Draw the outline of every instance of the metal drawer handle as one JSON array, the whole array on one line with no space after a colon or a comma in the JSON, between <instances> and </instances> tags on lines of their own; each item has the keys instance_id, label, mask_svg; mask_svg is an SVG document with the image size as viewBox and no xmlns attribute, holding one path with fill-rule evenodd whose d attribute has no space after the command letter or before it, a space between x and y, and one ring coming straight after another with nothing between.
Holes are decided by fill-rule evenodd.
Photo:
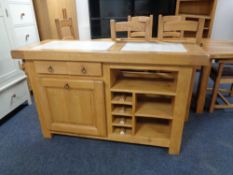
<instances>
[{"instance_id":1,"label":"metal drawer handle","mask_svg":"<svg viewBox=\"0 0 233 175\"><path fill-rule=\"evenodd\" d=\"M64 86L64 89L69 89L70 87L68 83L67 82Z\"/></svg>"},{"instance_id":2,"label":"metal drawer handle","mask_svg":"<svg viewBox=\"0 0 233 175\"><path fill-rule=\"evenodd\" d=\"M54 71L53 67L51 66L48 67L48 72L53 73Z\"/></svg>"},{"instance_id":3,"label":"metal drawer handle","mask_svg":"<svg viewBox=\"0 0 233 175\"><path fill-rule=\"evenodd\" d=\"M21 13L20 16L22 20L23 18L26 14L25 13Z\"/></svg>"},{"instance_id":4,"label":"metal drawer handle","mask_svg":"<svg viewBox=\"0 0 233 175\"><path fill-rule=\"evenodd\" d=\"M28 33L25 37L25 39L27 42L30 36Z\"/></svg>"},{"instance_id":5,"label":"metal drawer handle","mask_svg":"<svg viewBox=\"0 0 233 175\"><path fill-rule=\"evenodd\" d=\"M84 67L82 67L81 72L84 74L88 73L87 72L86 68Z\"/></svg>"}]
</instances>

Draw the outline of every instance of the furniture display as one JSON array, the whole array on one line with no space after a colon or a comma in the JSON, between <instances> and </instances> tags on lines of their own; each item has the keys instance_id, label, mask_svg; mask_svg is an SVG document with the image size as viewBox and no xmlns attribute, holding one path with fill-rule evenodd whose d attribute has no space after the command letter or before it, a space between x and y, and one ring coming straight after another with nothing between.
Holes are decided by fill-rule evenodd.
<instances>
[{"instance_id":1,"label":"furniture display","mask_svg":"<svg viewBox=\"0 0 233 175\"><path fill-rule=\"evenodd\" d=\"M76 1L74 0L58 0L60 1L54 0L33 0L35 8L36 15L38 26L40 37L41 40L52 39L59 39L59 37L56 26L55 19L62 19L63 17L62 9L66 9L67 11L67 16L73 19L72 20L75 35L75 39L79 39L78 30L78 24L76 8Z\"/></svg>"},{"instance_id":2,"label":"furniture display","mask_svg":"<svg viewBox=\"0 0 233 175\"><path fill-rule=\"evenodd\" d=\"M203 48L205 52L209 55L209 63L207 66L203 66L202 69L199 84L199 89L198 94L196 111L197 113L201 113L204 112L204 108L206 99L207 90L208 86L208 82L210 75L212 66L212 62L215 61L217 62L223 60L232 60L233 56L233 42L229 41L215 41L210 39L206 39L203 43Z\"/></svg>"},{"instance_id":3,"label":"furniture display","mask_svg":"<svg viewBox=\"0 0 233 175\"><path fill-rule=\"evenodd\" d=\"M170 15L174 15L176 6L176 0L121 0L89 0L90 23L91 31L91 35L92 39L105 38L111 38L110 31L110 25L109 20L113 19L117 22L123 21L127 21L128 16L147 16L152 15L154 16L153 21L153 36L156 37L157 33L157 26L158 18L157 18L159 14Z\"/></svg>"},{"instance_id":4,"label":"furniture display","mask_svg":"<svg viewBox=\"0 0 233 175\"><path fill-rule=\"evenodd\" d=\"M212 68L210 76L214 81L214 87L212 91L212 97L209 112L213 112L216 109L228 109L233 108L233 104L222 94L228 93L226 94L231 97L232 95L232 89L226 90L228 89L220 89L220 84L233 84L233 59L231 60L221 60L217 63L214 64L214 66L212 66ZM216 104L218 95L224 104Z\"/></svg>"},{"instance_id":5,"label":"furniture display","mask_svg":"<svg viewBox=\"0 0 233 175\"><path fill-rule=\"evenodd\" d=\"M150 43L140 42L113 42L110 40L104 40L100 41L46 41L36 46L22 48L12 51L12 55L15 59L19 57L23 59L31 81L39 116L42 131L45 138L51 138L52 134L59 134L99 139L164 147L169 148L169 154L179 154L181 145L185 117L189 111L190 101L189 95L192 90L192 85L194 80L193 75L196 66L204 66L208 64L208 57L199 46L192 44L183 44L151 42ZM141 50L133 51L137 48Z\"/></svg>"},{"instance_id":6,"label":"furniture display","mask_svg":"<svg viewBox=\"0 0 233 175\"><path fill-rule=\"evenodd\" d=\"M177 0L176 9L176 15L181 15L183 16L187 19L194 20L203 19L205 20L205 24L203 36L205 38L209 38L211 35L215 14L216 7L217 3L217 0Z\"/></svg>"},{"instance_id":7,"label":"furniture display","mask_svg":"<svg viewBox=\"0 0 233 175\"><path fill-rule=\"evenodd\" d=\"M128 34L127 38L143 38L148 41L149 40L151 39L151 24L150 20L143 20L146 22L141 22L137 20L131 20L124 22L115 22L115 20L111 20L110 22L111 30L111 36L112 40L121 40L118 36L117 34L120 33L124 32Z\"/></svg>"},{"instance_id":8,"label":"furniture display","mask_svg":"<svg viewBox=\"0 0 233 175\"><path fill-rule=\"evenodd\" d=\"M70 40L75 39L75 34L72 18L68 18L67 15L67 11L66 9L62 9L63 17L63 19L55 19L56 26L59 39L68 40Z\"/></svg>"},{"instance_id":9,"label":"furniture display","mask_svg":"<svg viewBox=\"0 0 233 175\"><path fill-rule=\"evenodd\" d=\"M19 20L20 16L16 19L16 14L19 15L19 10L15 12L14 16L8 9L8 7L15 8L17 5L25 7L29 7L27 5L17 4L11 4L11 2L5 1L0 1L0 59L0 119L1 119L13 110L25 102L31 103L30 95L27 84L27 78L23 71L19 67L19 63L11 58L10 51L16 46L21 45L25 42L24 38L16 42L13 34L15 30L17 34L18 29L21 29L21 27L11 27L12 23L10 15L12 15L15 21L23 23ZM21 33L22 37L25 33ZM28 29L23 26L22 28Z\"/></svg>"},{"instance_id":10,"label":"furniture display","mask_svg":"<svg viewBox=\"0 0 233 175\"><path fill-rule=\"evenodd\" d=\"M144 24L145 28L148 27L150 29L145 29L141 31L131 31L133 30L128 31L128 38L138 38L142 37L144 38L149 37L147 38L152 38L153 26L153 15L149 15L151 16L128 16L128 21L132 21L139 22L143 24ZM149 21L149 25L147 26L147 21ZM148 34L146 33L147 31L148 33Z\"/></svg>"},{"instance_id":11,"label":"furniture display","mask_svg":"<svg viewBox=\"0 0 233 175\"><path fill-rule=\"evenodd\" d=\"M203 18L199 18L198 21L194 21L183 18L185 17L179 16L165 16L159 15L159 22L158 35L158 39L165 41L173 41L177 42L178 41L182 41L182 40L187 42L200 44L202 40L203 31L204 27L204 22L205 22ZM195 35L192 37L188 36L185 36L186 32L191 32Z\"/></svg>"}]
</instances>

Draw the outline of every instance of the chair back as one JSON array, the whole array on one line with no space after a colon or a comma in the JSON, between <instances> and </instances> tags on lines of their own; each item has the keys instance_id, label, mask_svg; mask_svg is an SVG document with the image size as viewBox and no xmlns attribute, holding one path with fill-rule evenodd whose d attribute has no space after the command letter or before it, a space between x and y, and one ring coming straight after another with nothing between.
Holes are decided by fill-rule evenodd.
<instances>
[{"instance_id":1,"label":"chair back","mask_svg":"<svg viewBox=\"0 0 233 175\"><path fill-rule=\"evenodd\" d=\"M204 28L204 24L205 22L204 18L199 18L198 21L188 20L185 17L181 16L165 16L159 15L158 34L158 39L168 41L173 41L177 42L181 41L192 42L199 44L201 43L202 39L203 32ZM195 33L195 36L191 37L186 37L185 34L186 32L190 32Z\"/></svg>"},{"instance_id":2,"label":"chair back","mask_svg":"<svg viewBox=\"0 0 233 175\"><path fill-rule=\"evenodd\" d=\"M59 39L66 40L73 40L77 37L75 37L75 33L73 25L72 18L68 18L67 16L67 12L66 9L62 9L63 15L63 19L55 19L56 26Z\"/></svg>"},{"instance_id":3,"label":"chair back","mask_svg":"<svg viewBox=\"0 0 233 175\"><path fill-rule=\"evenodd\" d=\"M153 15L149 15L151 16L128 16L128 21L133 21L142 23L143 25L147 27L148 27L148 30L141 31L137 31L129 30L128 33L128 38L144 38L148 37L152 38L153 24ZM149 25L147 26L147 22L149 21ZM147 31L148 33L145 32Z\"/></svg>"},{"instance_id":4,"label":"chair back","mask_svg":"<svg viewBox=\"0 0 233 175\"><path fill-rule=\"evenodd\" d=\"M145 38L145 40L149 40L151 37L152 30L150 26L151 26L151 24L150 20L144 20L147 18L141 17L136 17L132 19L134 20L129 19L131 20L124 22L116 22L115 20L111 20L110 22L111 32L111 38L114 40L119 40L119 38L117 38L117 33L122 32L127 32L128 34L128 38L134 37Z\"/></svg>"}]
</instances>

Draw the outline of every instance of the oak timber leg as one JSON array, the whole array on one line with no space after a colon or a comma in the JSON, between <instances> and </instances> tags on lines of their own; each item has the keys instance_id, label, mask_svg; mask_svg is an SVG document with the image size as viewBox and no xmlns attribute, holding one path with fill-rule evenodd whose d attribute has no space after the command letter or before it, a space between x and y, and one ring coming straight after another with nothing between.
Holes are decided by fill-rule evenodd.
<instances>
[{"instance_id":1,"label":"oak timber leg","mask_svg":"<svg viewBox=\"0 0 233 175\"><path fill-rule=\"evenodd\" d=\"M177 85L177 89L174 106L174 119L172 120L171 131L171 137L170 141L169 154L179 154L181 145L183 131L184 123L185 118L187 113L187 109L189 102L189 96L192 83L192 80L193 68L189 67L185 68L181 68L178 74Z\"/></svg>"},{"instance_id":2,"label":"oak timber leg","mask_svg":"<svg viewBox=\"0 0 233 175\"><path fill-rule=\"evenodd\" d=\"M231 87L231 91L230 95L233 96L233 83Z\"/></svg>"},{"instance_id":3,"label":"oak timber leg","mask_svg":"<svg viewBox=\"0 0 233 175\"><path fill-rule=\"evenodd\" d=\"M206 94L208 85L208 80L210 75L211 67L211 61L208 66L206 66L202 67L200 80L199 81L199 86L198 93L196 112L198 113L202 113L204 110L205 102L206 98Z\"/></svg>"},{"instance_id":4,"label":"oak timber leg","mask_svg":"<svg viewBox=\"0 0 233 175\"><path fill-rule=\"evenodd\" d=\"M185 121L187 122L189 118L190 107L192 99L193 86L194 86L196 72L196 68L193 68L192 79L190 88L189 93L188 99L189 97L188 102L187 109Z\"/></svg>"},{"instance_id":5,"label":"oak timber leg","mask_svg":"<svg viewBox=\"0 0 233 175\"><path fill-rule=\"evenodd\" d=\"M37 83L34 77L36 77L36 73L33 71L35 70L34 67L33 62L27 62L26 64L25 62L25 67L27 71L28 73L29 71L29 79L31 83L34 94L36 106L37 106L37 110L39 115L39 119L41 127L42 133L45 139L46 138L51 138L52 136L51 132L50 131L47 127L45 119L45 115L44 117L42 110L43 111L40 103L39 96L36 94L39 94L39 90L37 84Z\"/></svg>"},{"instance_id":6,"label":"oak timber leg","mask_svg":"<svg viewBox=\"0 0 233 175\"><path fill-rule=\"evenodd\" d=\"M211 102L209 110L209 112L213 112L215 107L216 99L217 99L218 91L221 79L222 72L224 65L225 64L220 64L218 70L218 74L216 78L214 83L214 87L212 91L212 95Z\"/></svg>"}]
</instances>

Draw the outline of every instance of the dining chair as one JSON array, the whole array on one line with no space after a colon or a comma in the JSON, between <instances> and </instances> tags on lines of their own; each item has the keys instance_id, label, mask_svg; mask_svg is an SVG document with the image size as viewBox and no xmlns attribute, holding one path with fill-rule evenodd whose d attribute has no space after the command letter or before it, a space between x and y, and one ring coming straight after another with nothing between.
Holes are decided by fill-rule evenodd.
<instances>
[{"instance_id":1,"label":"dining chair","mask_svg":"<svg viewBox=\"0 0 233 175\"><path fill-rule=\"evenodd\" d=\"M59 39L66 40L74 40L75 38L75 34L72 18L68 18L67 16L67 12L66 9L62 9L63 17L63 19L55 19L56 26L57 30L57 32Z\"/></svg>"},{"instance_id":2,"label":"dining chair","mask_svg":"<svg viewBox=\"0 0 233 175\"><path fill-rule=\"evenodd\" d=\"M232 93L233 85L230 90L225 89L221 88L220 90L220 84L233 84L233 60L222 60L218 62L213 64L211 71L210 77L214 80L214 86L212 90L212 96L210 105L209 112L213 112L216 109L233 109L233 103L230 102L227 98L225 94L226 94L230 97L232 97L233 95ZM220 97L221 101L222 99L223 104L220 104L216 103L217 99L217 97Z\"/></svg>"},{"instance_id":3,"label":"dining chair","mask_svg":"<svg viewBox=\"0 0 233 175\"><path fill-rule=\"evenodd\" d=\"M137 21L133 20L122 22L116 22L115 20L111 20L110 22L111 32L111 36L112 40L121 40L124 38L118 38L117 34L119 33L126 32L127 34L131 33L130 34L127 38L128 39L132 37L132 36L136 37L136 35L141 37L148 41L151 37L150 32L151 34L150 26L150 22L151 21L147 20L144 22Z\"/></svg>"},{"instance_id":4,"label":"dining chair","mask_svg":"<svg viewBox=\"0 0 233 175\"><path fill-rule=\"evenodd\" d=\"M205 20L203 18L199 18L198 21L189 20L187 19L183 16L165 16L159 15L158 26L158 38L159 40L168 41L173 42L171 41L177 42L181 42L194 43L201 44L203 33ZM187 37L184 35L188 32L194 33L194 37Z\"/></svg>"},{"instance_id":5,"label":"dining chair","mask_svg":"<svg viewBox=\"0 0 233 175\"><path fill-rule=\"evenodd\" d=\"M151 16L128 16L128 21L133 21L142 23L145 27L148 27L148 37L152 38L153 26L153 15L149 15ZM128 33L128 38L145 38L147 35L146 30L141 31L137 31L129 30ZM149 21L149 26L147 26L147 22Z\"/></svg>"}]
</instances>

